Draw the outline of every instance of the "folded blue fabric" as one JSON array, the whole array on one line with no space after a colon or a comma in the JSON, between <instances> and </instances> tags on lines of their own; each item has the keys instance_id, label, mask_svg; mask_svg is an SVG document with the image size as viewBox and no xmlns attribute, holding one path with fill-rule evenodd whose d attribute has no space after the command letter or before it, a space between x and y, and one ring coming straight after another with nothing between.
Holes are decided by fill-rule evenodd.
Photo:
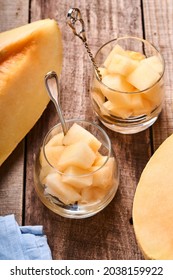
<instances>
[{"instance_id":1,"label":"folded blue fabric","mask_svg":"<svg viewBox=\"0 0 173 280\"><path fill-rule=\"evenodd\" d=\"M47 238L44 234L42 226L19 226L16 221L14 215L8 215L6 216L0 217L0 260L51 260L52 258L51 252L47 242Z\"/></svg>"}]
</instances>

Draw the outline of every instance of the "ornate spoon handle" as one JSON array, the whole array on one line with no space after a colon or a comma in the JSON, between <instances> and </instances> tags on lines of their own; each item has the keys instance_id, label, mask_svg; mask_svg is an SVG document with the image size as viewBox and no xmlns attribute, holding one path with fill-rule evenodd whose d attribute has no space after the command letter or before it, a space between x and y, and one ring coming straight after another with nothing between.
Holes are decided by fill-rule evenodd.
<instances>
[{"instance_id":1,"label":"ornate spoon handle","mask_svg":"<svg viewBox=\"0 0 173 280\"><path fill-rule=\"evenodd\" d=\"M74 34L80 38L82 40L87 51L91 60L96 71L100 80L102 80L102 77L97 65L95 61L92 53L89 46L88 45L85 33L85 27L84 22L82 18L80 10L77 8L72 8L68 11L67 18L67 22L68 24L71 28ZM79 31L76 29L80 27L76 25L80 22L81 28Z\"/></svg>"}]
</instances>

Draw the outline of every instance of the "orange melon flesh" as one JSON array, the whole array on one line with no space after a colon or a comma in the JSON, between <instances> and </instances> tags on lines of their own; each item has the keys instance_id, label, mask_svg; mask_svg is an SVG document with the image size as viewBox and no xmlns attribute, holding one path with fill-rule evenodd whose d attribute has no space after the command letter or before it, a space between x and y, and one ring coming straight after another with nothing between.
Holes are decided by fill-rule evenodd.
<instances>
[{"instance_id":1,"label":"orange melon flesh","mask_svg":"<svg viewBox=\"0 0 173 280\"><path fill-rule=\"evenodd\" d=\"M173 260L173 151L173 135L170 135L156 151L147 164L143 171L136 190L133 206L133 220L136 237L143 254L146 259L167 260Z\"/></svg>"},{"instance_id":2,"label":"orange melon flesh","mask_svg":"<svg viewBox=\"0 0 173 280\"><path fill-rule=\"evenodd\" d=\"M30 130L41 116L49 101L48 95L45 88L44 81L44 77L47 72L53 70L60 74L62 66L62 40L59 28L56 22L50 19L46 19L31 23L21 27L4 32L0 34L0 130L1 134L0 141L0 165L2 164L22 139Z\"/></svg>"}]
</instances>

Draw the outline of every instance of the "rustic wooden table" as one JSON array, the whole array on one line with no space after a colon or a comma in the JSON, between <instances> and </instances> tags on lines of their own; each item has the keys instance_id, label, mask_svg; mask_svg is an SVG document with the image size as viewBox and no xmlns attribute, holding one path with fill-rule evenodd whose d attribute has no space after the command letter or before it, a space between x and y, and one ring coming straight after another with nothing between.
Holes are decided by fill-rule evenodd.
<instances>
[{"instance_id":1,"label":"rustic wooden table","mask_svg":"<svg viewBox=\"0 0 173 280\"><path fill-rule=\"evenodd\" d=\"M145 131L134 135L122 135L106 130L111 139L114 150L117 156L120 169L120 184L116 196L107 208L93 217L81 220L63 218L53 213L42 205L35 192L33 180L33 156L47 130L56 123L58 119L53 105L49 104L41 118L29 133L0 168L0 216L14 213L19 224L24 225L30 225L43 224L54 259L143 259L136 242L132 222L132 206L135 190L142 171L150 157L157 148L173 131L173 19L173 1L141 0L107 0L103 1L95 0L88 1L52 0L43 1L39 0L13 0L0 1L0 31L4 31L36 20L50 17L57 20L62 31L64 48L64 54L63 69L61 77L61 103L66 118L76 117L85 118L93 121L97 121L90 104L89 91L92 66L81 41L73 35L71 30L66 24L66 14L71 7L77 7L81 10L85 23L88 40L93 52L104 42L120 35L132 35L145 38L157 46L163 55L166 63L165 82L165 89L166 93L163 111L155 124Z\"/></svg>"}]
</instances>

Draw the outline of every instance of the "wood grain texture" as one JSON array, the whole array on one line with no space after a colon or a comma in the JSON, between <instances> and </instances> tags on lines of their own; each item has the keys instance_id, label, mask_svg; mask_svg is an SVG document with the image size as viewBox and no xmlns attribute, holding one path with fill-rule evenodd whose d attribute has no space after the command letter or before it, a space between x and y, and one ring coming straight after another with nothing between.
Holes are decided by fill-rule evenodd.
<instances>
[{"instance_id":1,"label":"wood grain texture","mask_svg":"<svg viewBox=\"0 0 173 280\"><path fill-rule=\"evenodd\" d=\"M23 0L18 0L12 1L8 0L4 1L5 0L0 0L0 32L8 30L25 24L28 23L29 7L29 0L21 1Z\"/></svg>"},{"instance_id":2,"label":"wood grain texture","mask_svg":"<svg viewBox=\"0 0 173 280\"><path fill-rule=\"evenodd\" d=\"M33 159L33 155L39 146L38 139L43 137L48 129L58 121L53 105L51 103L40 120L28 136L28 147L26 205L25 224L43 224L52 250L54 259L141 259L142 256L137 246L132 226L130 222L133 198L136 186L142 170L150 156L150 139L148 130L144 132L134 135L122 135L106 130L111 139L113 147L118 159L121 175L119 190L115 198L105 210L93 217L83 220L71 220L60 217L49 211L41 204L34 191L34 185L32 177ZM31 7L31 21L38 19L38 15L42 18L47 17L56 18L62 31L64 50L64 55L63 70L61 76L61 104L66 118L84 118L98 122L92 110L89 96L92 66L82 42L74 36L71 30L66 24L66 15L71 6L79 8L85 21L87 35L89 44L94 52L104 42L117 36L128 34L143 37L140 1L120 1L104 1L101 6L99 1L91 1L90 3L83 1L55 1L47 1L45 6L42 1L33 0Z\"/></svg>"},{"instance_id":3,"label":"wood grain texture","mask_svg":"<svg viewBox=\"0 0 173 280\"><path fill-rule=\"evenodd\" d=\"M156 1L152 0L150 1L144 0L143 4L144 22L146 39L153 43L163 56L165 61L165 72L164 76L165 88L165 99L162 112L158 120L153 127L153 140L154 150L158 148L158 147L169 135L173 133L173 74L173 63L172 65L173 57L173 0L161 1Z\"/></svg>"},{"instance_id":4,"label":"wood grain texture","mask_svg":"<svg viewBox=\"0 0 173 280\"><path fill-rule=\"evenodd\" d=\"M24 172L24 141L22 141L0 168L0 215L15 214L16 219L20 224L22 223L23 209L22 210L23 204L23 194ZM23 25L28 23L28 13L29 1L21 1L19 0L15 1L5 0L7 1L0 0L0 32Z\"/></svg>"}]
</instances>

